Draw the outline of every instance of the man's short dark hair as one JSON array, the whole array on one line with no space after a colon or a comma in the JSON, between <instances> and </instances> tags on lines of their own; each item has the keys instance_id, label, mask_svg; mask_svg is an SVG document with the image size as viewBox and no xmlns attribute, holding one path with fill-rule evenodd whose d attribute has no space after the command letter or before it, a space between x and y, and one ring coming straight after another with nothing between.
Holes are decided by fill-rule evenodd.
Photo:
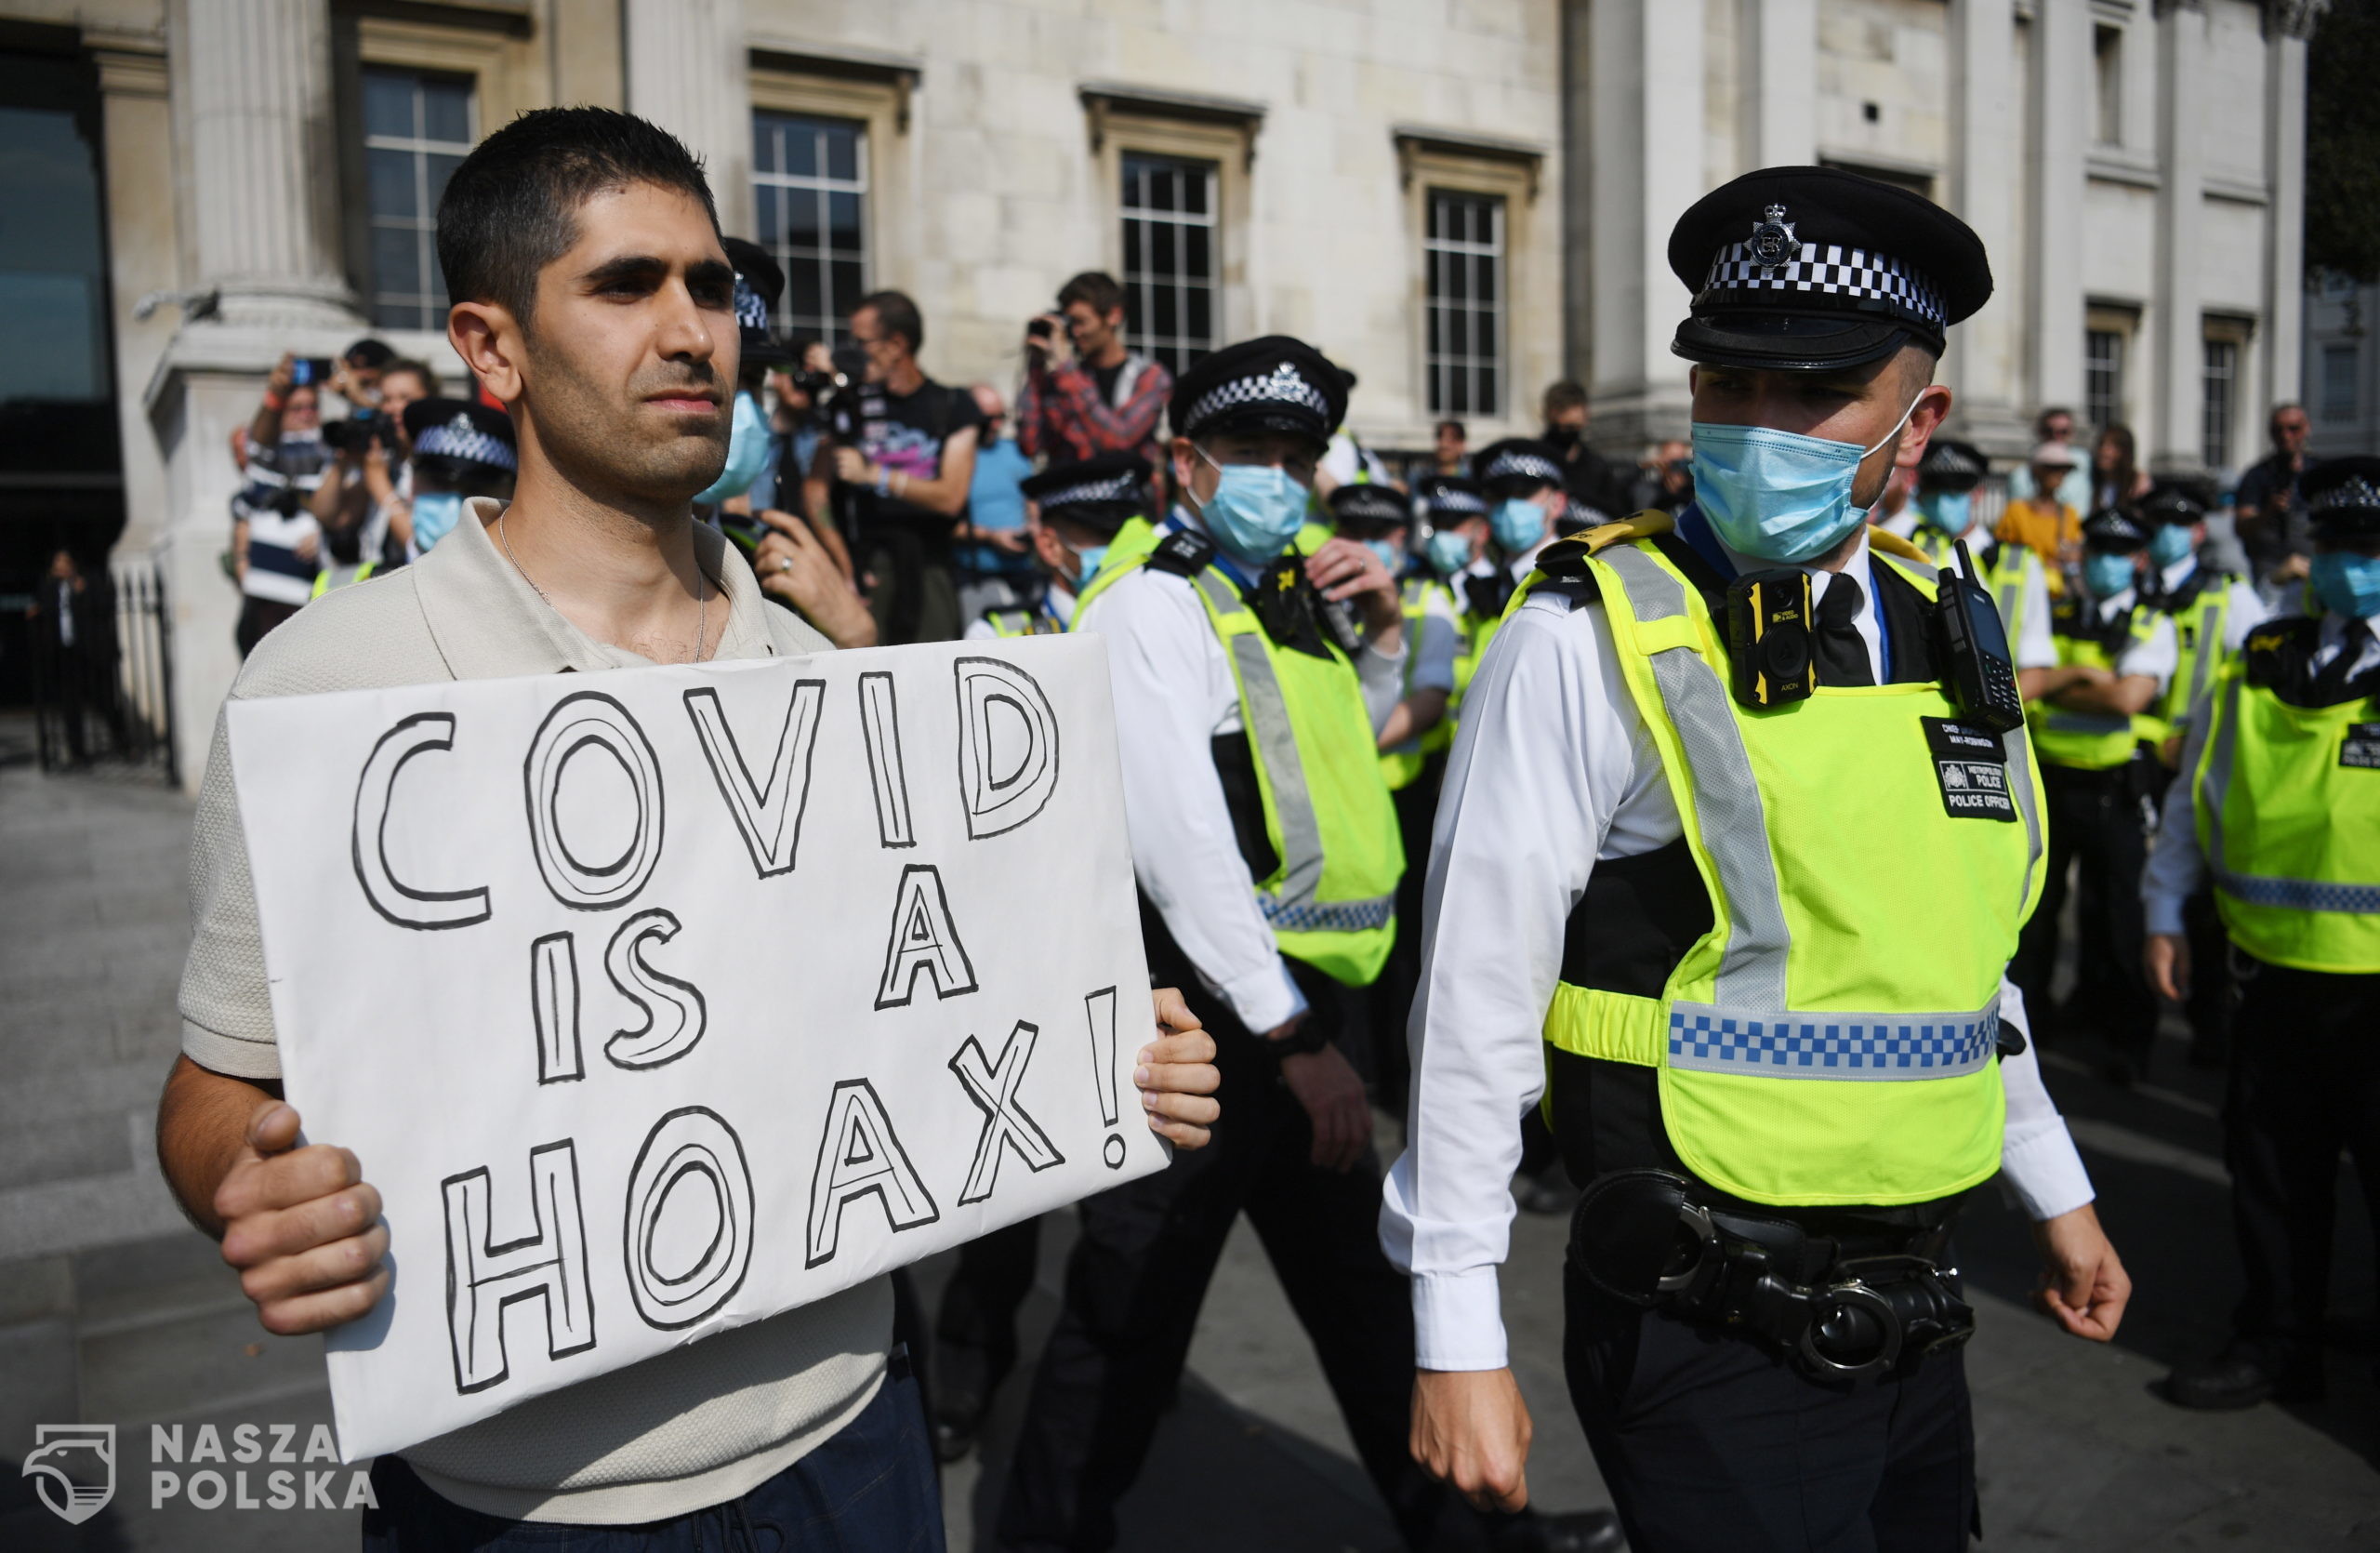
<instances>
[{"instance_id":1,"label":"man's short dark hair","mask_svg":"<svg viewBox=\"0 0 2380 1553\"><path fill-rule=\"evenodd\" d=\"M861 311L875 312L880 328L886 336L897 336L905 339L912 355L922 348L924 327L921 315L915 301L906 293L895 290L884 290L865 295L852 309L854 317Z\"/></svg>"},{"instance_id":2,"label":"man's short dark hair","mask_svg":"<svg viewBox=\"0 0 2380 1553\"><path fill-rule=\"evenodd\" d=\"M2062 405L2052 405L2043 409L2036 418L2034 424L2034 431L2037 438L2046 440L2049 423L2055 419L2062 417L2070 424L2076 419L2071 409Z\"/></svg>"},{"instance_id":3,"label":"man's short dark hair","mask_svg":"<svg viewBox=\"0 0 2380 1553\"><path fill-rule=\"evenodd\" d=\"M405 374L416 377L421 383L428 396L436 397L441 394L441 381L437 374L428 364L417 359L402 357L390 360L382 369L383 383L390 376Z\"/></svg>"},{"instance_id":4,"label":"man's short dark hair","mask_svg":"<svg viewBox=\"0 0 2380 1553\"><path fill-rule=\"evenodd\" d=\"M343 359L350 366L362 370L383 369L397 357L392 347L376 338L367 337L350 345L344 353Z\"/></svg>"},{"instance_id":5,"label":"man's short dark hair","mask_svg":"<svg viewBox=\"0 0 2380 1553\"><path fill-rule=\"evenodd\" d=\"M698 200L717 232L716 208L699 160L674 135L633 115L592 106L531 110L481 142L454 172L439 203L437 242L451 302L493 301L507 308L525 328L531 318L538 273L578 241L577 208L595 193L644 182L684 192Z\"/></svg>"},{"instance_id":6,"label":"man's short dark hair","mask_svg":"<svg viewBox=\"0 0 2380 1553\"><path fill-rule=\"evenodd\" d=\"M1078 273L1067 281L1056 296L1060 311L1078 300L1088 305L1103 320L1111 312L1126 307L1126 295L1123 287L1113 276L1104 272L1091 271Z\"/></svg>"},{"instance_id":7,"label":"man's short dark hair","mask_svg":"<svg viewBox=\"0 0 2380 1553\"><path fill-rule=\"evenodd\" d=\"M1542 412L1547 420L1572 408L1584 408L1588 403L1588 396L1583 385L1573 379L1562 379L1552 384L1545 390L1542 401Z\"/></svg>"},{"instance_id":8,"label":"man's short dark hair","mask_svg":"<svg viewBox=\"0 0 2380 1553\"><path fill-rule=\"evenodd\" d=\"M1448 418L1437 422L1434 429L1434 435L1440 432L1451 431L1457 440L1467 442L1467 428L1461 419Z\"/></svg>"}]
</instances>

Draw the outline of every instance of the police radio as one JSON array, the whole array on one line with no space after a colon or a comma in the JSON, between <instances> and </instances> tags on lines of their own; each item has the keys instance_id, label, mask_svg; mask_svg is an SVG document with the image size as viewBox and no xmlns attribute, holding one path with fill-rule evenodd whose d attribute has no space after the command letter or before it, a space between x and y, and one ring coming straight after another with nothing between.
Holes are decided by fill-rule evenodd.
<instances>
[{"instance_id":1,"label":"police radio","mask_svg":"<svg viewBox=\"0 0 2380 1553\"><path fill-rule=\"evenodd\" d=\"M2003 620L1990 593L1977 583L1975 564L1964 538L1955 544L1960 570L1941 569L1937 576L1936 627L1949 687L1964 718L2003 735L2022 726L2025 720L2023 702L2016 682L2012 654Z\"/></svg>"},{"instance_id":2,"label":"police radio","mask_svg":"<svg viewBox=\"0 0 2380 1553\"><path fill-rule=\"evenodd\" d=\"M1731 655L1731 692L1739 703L1752 709L1767 709L1807 698L1814 689L1814 620L1808 574L1782 567L1740 575L1730 584L1726 596L1726 616Z\"/></svg>"}]
</instances>

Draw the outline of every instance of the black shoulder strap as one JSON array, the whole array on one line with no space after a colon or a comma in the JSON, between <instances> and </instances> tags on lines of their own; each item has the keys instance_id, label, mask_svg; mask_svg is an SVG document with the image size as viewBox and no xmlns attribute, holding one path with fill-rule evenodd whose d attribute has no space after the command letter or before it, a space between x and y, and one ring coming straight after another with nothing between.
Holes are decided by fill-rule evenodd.
<instances>
[{"instance_id":1,"label":"black shoulder strap","mask_svg":"<svg viewBox=\"0 0 2380 1553\"><path fill-rule=\"evenodd\" d=\"M2241 647L2244 672L2250 684L2275 690L2286 701L2309 677L2308 667L2320 643L2320 620L2307 617L2291 617L2261 623L2251 631Z\"/></svg>"},{"instance_id":2,"label":"black shoulder strap","mask_svg":"<svg viewBox=\"0 0 2380 1553\"><path fill-rule=\"evenodd\" d=\"M1164 538L1150 554L1145 564L1151 569L1188 578L1197 576L1211 564L1216 551L1212 541L1205 536L1188 528L1178 528Z\"/></svg>"}]
</instances>

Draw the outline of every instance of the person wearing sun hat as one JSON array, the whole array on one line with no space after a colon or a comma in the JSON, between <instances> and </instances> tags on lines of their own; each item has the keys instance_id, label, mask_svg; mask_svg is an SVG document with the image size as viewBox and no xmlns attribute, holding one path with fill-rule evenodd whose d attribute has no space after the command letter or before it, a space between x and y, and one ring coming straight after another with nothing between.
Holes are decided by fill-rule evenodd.
<instances>
[{"instance_id":1,"label":"person wearing sun hat","mask_svg":"<svg viewBox=\"0 0 2380 1553\"><path fill-rule=\"evenodd\" d=\"M1470 684L1433 836L1407 1150L1389 1175L1381 1235L1414 1283L1416 1455L1479 1504L1526 1503L1527 1414L1509 1367L1498 1297L1525 1109L1541 1108L1583 1193L1564 1274L1570 1398L1636 1553L1842 1547L1964 1550L1977 1512L1971 1427L1959 1346L1974 1321L1941 1258L1961 1199L2003 1169L2049 1264L2044 1307L2079 1336L2111 1337L2130 1285L2092 1210L2090 1181L2043 1083L2005 970L2039 887L2043 805L2013 687L1935 629L1944 577L1913 547L1867 524L1895 470L1915 467L1952 404L1933 375L1949 330L1986 303L1992 285L1983 244L1957 217L1911 192L1830 167L1769 167L1694 202L1671 233L1669 263L1693 299L1672 349L1692 364L1694 501L1674 518L1654 511L1546 546Z\"/></svg>"}]
</instances>

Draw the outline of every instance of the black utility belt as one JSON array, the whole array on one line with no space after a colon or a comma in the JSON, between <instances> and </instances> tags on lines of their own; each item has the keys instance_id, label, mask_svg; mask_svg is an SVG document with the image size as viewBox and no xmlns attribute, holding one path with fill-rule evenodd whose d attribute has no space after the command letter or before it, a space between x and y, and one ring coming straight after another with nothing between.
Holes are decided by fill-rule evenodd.
<instances>
[{"instance_id":1,"label":"black utility belt","mask_svg":"<svg viewBox=\"0 0 2380 1553\"><path fill-rule=\"evenodd\" d=\"M1817 1378L1853 1379L1908 1370L1927 1354L1957 1348L1973 1334L1974 1313L1959 1295L1956 1269L1940 1266L1956 1207L1948 1205L1933 1222L1908 1225L1847 1223L1841 1215L1824 1215L1826 1233L1811 1218L1753 1214L1709 1204L1694 1183L1666 1170L1635 1168L1604 1175L1589 1187L1574 1213L1567 1257L1598 1290L1638 1307L1664 1309L1703 1323L1755 1335L1779 1347L1802 1373Z\"/></svg>"}]
</instances>

